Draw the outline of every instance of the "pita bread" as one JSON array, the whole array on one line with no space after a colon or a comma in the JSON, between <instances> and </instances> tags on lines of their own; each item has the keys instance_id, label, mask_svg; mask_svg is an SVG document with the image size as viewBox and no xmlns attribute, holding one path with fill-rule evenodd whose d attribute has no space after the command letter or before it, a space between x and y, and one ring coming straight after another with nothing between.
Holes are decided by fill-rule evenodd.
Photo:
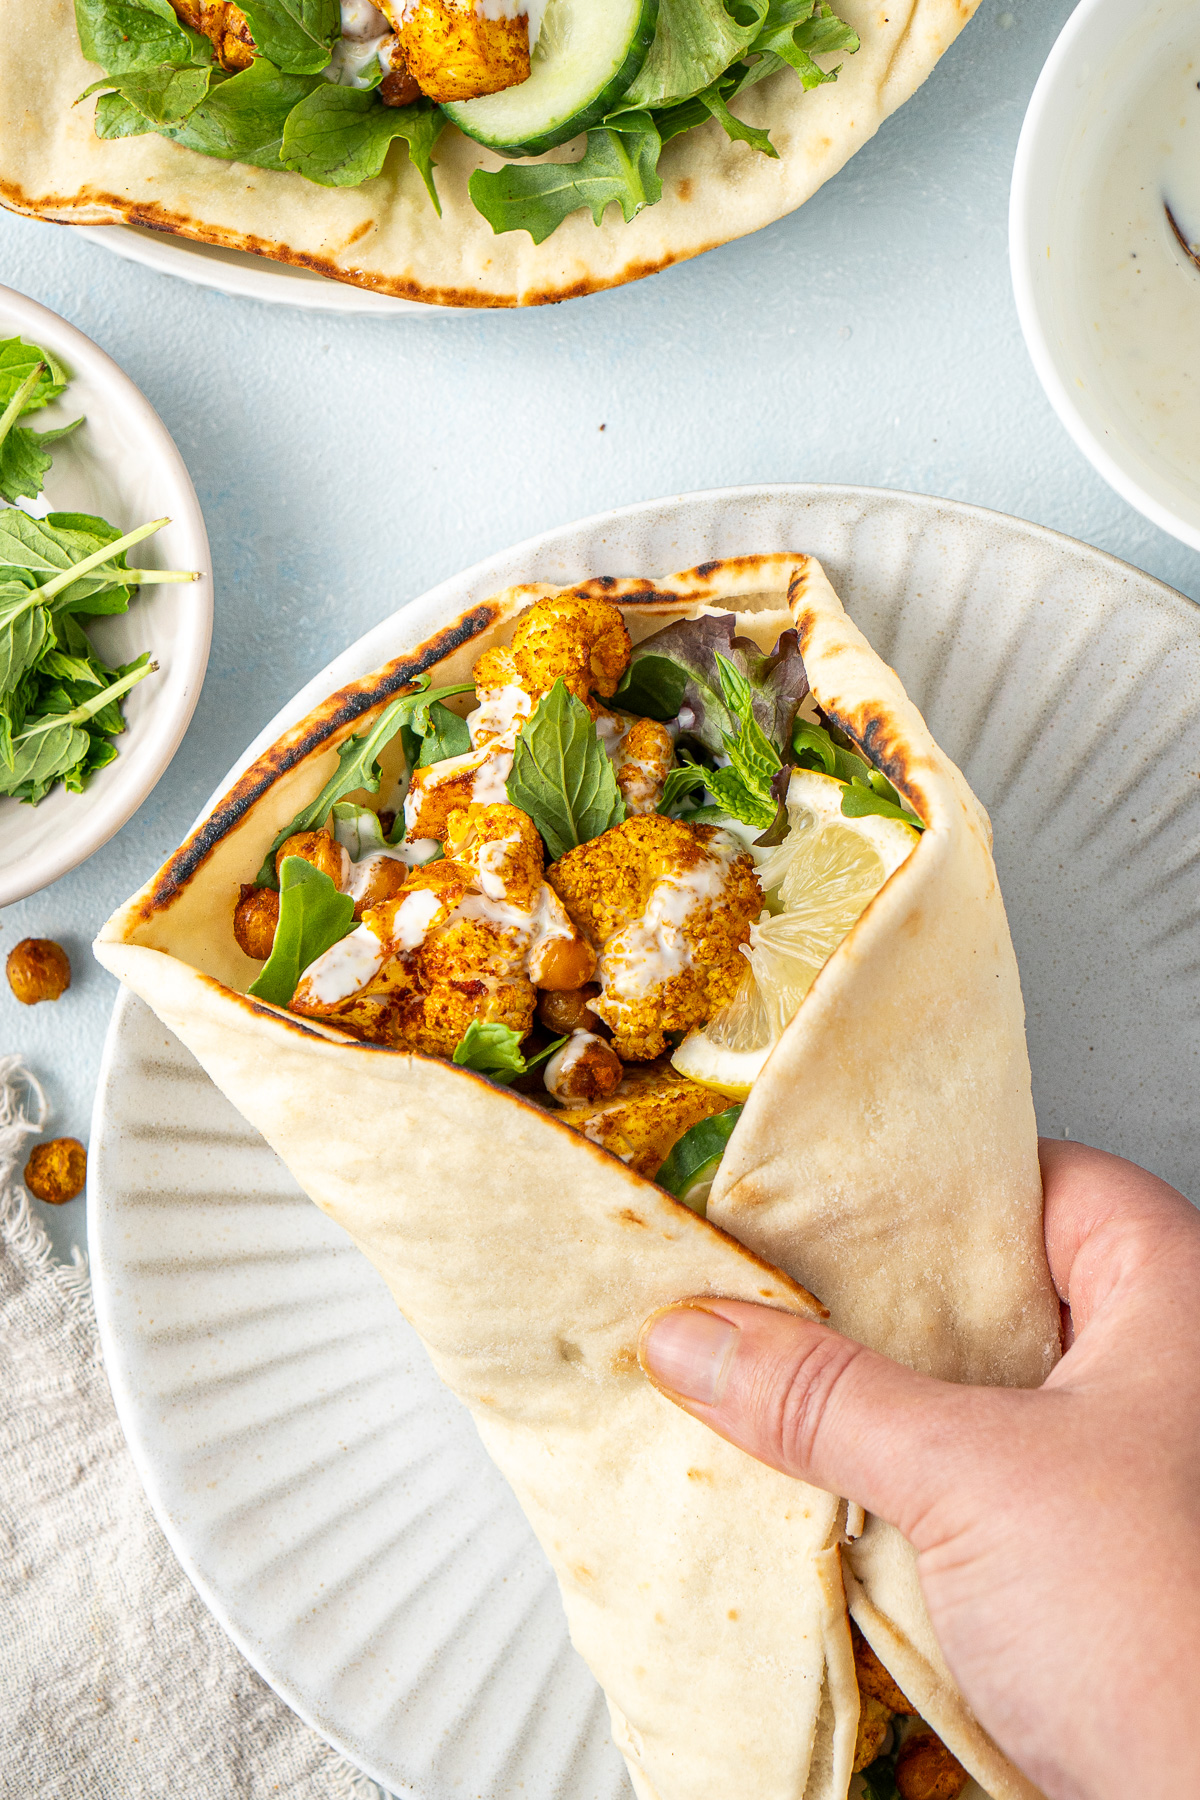
<instances>
[{"instance_id":1,"label":"pita bread","mask_svg":"<svg viewBox=\"0 0 1200 1800\"><path fill-rule=\"evenodd\" d=\"M337 767L336 747L424 671L443 683L465 679L481 650L510 638L517 615L548 588L529 585L485 601L371 675L331 696L255 761L162 869L103 929L96 955L148 1003L382 1272L446 1381L471 1408L486 1446L513 1486L558 1575L573 1638L607 1692L617 1740L642 1800L846 1799L859 1709L840 1562L848 1509L834 1497L786 1480L723 1444L652 1391L635 1367L636 1334L651 1309L684 1296L732 1294L812 1315L817 1306L803 1286L525 1099L437 1059L376 1047L246 997L258 969L235 945L232 903L274 837ZM956 1232L966 1260L948 1312L933 1286L921 1290L931 1356L950 1345L972 1378L986 1365L1023 1295L1032 1329L1046 1276L1031 1250L1040 1208L1016 974L979 808L885 668L850 625L818 564L798 554L718 561L664 580L597 580L574 590L620 604L635 642L677 617L725 609L766 649L798 613L812 689L874 752L931 826L830 960L769 1062L732 1138L718 1198L749 1240L752 1190L771 1214L790 1205L778 1152L812 1142L800 1169L836 1178L846 1254L861 1273L843 1280L836 1255L820 1269L837 1295L837 1322L874 1331L873 1264L855 1238L892 1170L900 1192L925 1194L932 1148L960 1171L969 1145L1004 1144L1014 1171L997 1226L988 1189L975 1180L980 1229ZM912 1571L903 1544L878 1576L865 1552L853 1580L869 1638L902 1681L922 1681L952 1748L999 1800L1034 1795L977 1726L941 1666L916 1594L893 1591ZM905 990L916 974L950 996L963 986L961 1056L976 1056L975 1033L993 1038L989 1075L942 1117L955 1077L930 1055L913 1068L901 1020L927 1001ZM867 1072L870 1111L834 1070L797 1105L798 1055L815 1030L834 1064ZM989 974L962 976L959 955L990 957ZM998 1282L997 1297L974 1294L975 1276ZM931 1202L914 1222L924 1232L938 1216ZM926 1136L909 1128L907 1105L916 1105ZM889 957L897 972L876 991Z\"/></svg>"},{"instance_id":2,"label":"pita bread","mask_svg":"<svg viewBox=\"0 0 1200 1800\"><path fill-rule=\"evenodd\" d=\"M439 220L402 148L394 146L381 176L355 189L324 189L292 174L268 172L199 155L156 135L101 142L93 132L94 100L74 104L100 73L80 52L71 0L7 0L0 74L0 202L21 213L74 224L134 223L289 263L378 292L450 306L515 306L562 300L634 280L770 223L808 200L919 86L974 12L979 0L894 0L885 10L870 0L843 0L836 10L861 33L862 49L845 59L837 82L804 94L790 70L769 78L737 102L745 121L770 129L778 160L731 141L713 122L668 145L662 157L663 198L626 226L613 206L598 229L587 212L575 213L540 247L523 231L496 236L468 199L467 180L476 167L498 168L502 161L451 128L442 135L436 155L443 216ZM570 160L578 145L551 153L549 160Z\"/></svg>"}]
</instances>

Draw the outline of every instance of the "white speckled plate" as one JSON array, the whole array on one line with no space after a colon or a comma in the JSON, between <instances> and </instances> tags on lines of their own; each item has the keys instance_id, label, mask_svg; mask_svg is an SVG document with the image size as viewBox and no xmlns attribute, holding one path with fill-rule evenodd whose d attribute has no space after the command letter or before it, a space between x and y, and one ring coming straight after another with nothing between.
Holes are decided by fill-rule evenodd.
<instances>
[{"instance_id":1,"label":"white speckled plate","mask_svg":"<svg viewBox=\"0 0 1200 1800\"><path fill-rule=\"evenodd\" d=\"M420 1800L612 1800L629 1793L596 1686L571 1649L549 1569L461 1406L442 1390L379 1279L145 1008L124 996L114 1012L92 1134L90 1240L105 1356L119 1411L156 1512L200 1592L265 1677L308 1720L387 1787ZM260 736L261 745L338 684L366 672L445 617L519 578L561 581L605 573L663 573L735 553L803 548L820 556L850 611L903 681L988 807L1025 989L1038 1116L1046 1134L1075 1136L1127 1154L1196 1194L1200 1169L1194 1118L1199 1069L1200 617L1191 602L1116 560L1042 529L954 503L854 488L777 487L688 496L623 510L545 535L455 578L374 630L323 672ZM404 1181L404 1144L379 1145Z\"/></svg>"}]
</instances>

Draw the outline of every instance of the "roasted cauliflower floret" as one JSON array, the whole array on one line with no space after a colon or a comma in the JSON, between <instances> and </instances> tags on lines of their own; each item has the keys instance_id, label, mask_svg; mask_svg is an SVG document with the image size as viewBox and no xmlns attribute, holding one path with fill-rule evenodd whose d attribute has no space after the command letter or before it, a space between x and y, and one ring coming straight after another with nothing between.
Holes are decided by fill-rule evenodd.
<instances>
[{"instance_id":1,"label":"roasted cauliflower floret","mask_svg":"<svg viewBox=\"0 0 1200 1800\"><path fill-rule=\"evenodd\" d=\"M646 1061L663 1054L667 1033L690 1030L707 1022L733 995L745 974L745 959L738 953L763 905L752 862L728 834L711 827L687 825L655 814L626 821L564 855L547 872L547 880L560 896L571 918L600 953L597 974L602 991L591 1007L613 1032L613 1047L622 1060Z\"/></svg>"},{"instance_id":2,"label":"roasted cauliflower floret","mask_svg":"<svg viewBox=\"0 0 1200 1800\"><path fill-rule=\"evenodd\" d=\"M184 24L208 37L213 44L216 57L222 68L234 72L248 68L254 60L254 40L244 13L229 0L172 0L173 9Z\"/></svg>"},{"instance_id":3,"label":"roasted cauliflower floret","mask_svg":"<svg viewBox=\"0 0 1200 1800\"><path fill-rule=\"evenodd\" d=\"M967 1772L940 1739L929 1728L920 1728L906 1737L901 1747L896 1761L895 1778L902 1800L958 1800L967 1781Z\"/></svg>"},{"instance_id":4,"label":"roasted cauliflower floret","mask_svg":"<svg viewBox=\"0 0 1200 1800\"><path fill-rule=\"evenodd\" d=\"M295 1012L328 1019L372 1041L449 1057L472 1019L505 1023L524 1038L533 1023L535 984L565 958L566 986L576 987L591 975L596 957L542 877L543 844L530 819L515 806L499 803L454 810L447 822L448 858L412 871L394 896L364 910L360 925L306 969L290 1005Z\"/></svg>"},{"instance_id":5,"label":"roasted cauliflower floret","mask_svg":"<svg viewBox=\"0 0 1200 1800\"><path fill-rule=\"evenodd\" d=\"M556 1117L592 1141L616 1155L638 1173L652 1179L680 1136L701 1120L727 1109L728 1098L681 1077L666 1062L627 1070L615 1096L598 1104L569 1105Z\"/></svg>"},{"instance_id":6,"label":"roasted cauliflower floret","mask_svg":"<svg viewBox=\"0 0 1200 1800\"><path fill-rule=\"evenodd\" d=\"M868 1767L880 1753L890 1730L892 1715L888 1708L869 1694L860 1691L860 1710L853 1768L856 1773Z\"/></svg>"},{"instance_id":7,"label":"roasted cauliflower floret","mask_svg":"<svg viewBox=\"0 0 1200 1800\"><path fill-rule=\"evenodd\" d=\"M493 17L473 0L417 0L400 10L399 38L409 70L422 92L439 104L466 100L503 90L528 80L531 68L528 16L523 10L510 17Z\"/></svg>"},{"instance_id":8,"label":"roasted cauliflower floret","mask_svg":"<svg viewBox=\"0 0 1200 1800\"><path fill-rule=\"evenodd\" d=\"M519 690L535 701L551 690L558 678L596 713L595 696L607 700L615 691L630 659L631 643L620 609L608 602L564 593L539 600L519 617L510 648L494 647L477 658L472 677L482 698L498 695L509 689Z\"/></svg>"},{"instance_id":9,"label":"roasted cauliflower floret","mask_svg":"<svg viewBox=\"0 0 1200 1800\"><path fill-rule=\"evenodd\" d=\"M605 713L597 719L598 731L612 758L616 780L630 816L653 813L661 801L667 774L674 762L674 743L665 725L646 717L630 719L627 715Z\"/></svg>"},{"instance_id":10,"label":"roasted cauliflower floret","mask_svg":"<svg viewBox=\"0 0 1200 1800\"><path fill-rule=\"evenodd\" d=\"M444 843L448 821L453 812L473 806L500 802L506 799L506 782L512 766L512 749L510 745L475 749L413 770L404 804L406 840L433 839Z\"/></svg>"},{"instance_id":11,"label":"roasted cauliflower floret","mask_svg":"<svg viewBox=\"0 0 1200 1800\"><path fill-rule=\"evenodd\" d=\"M856 1626L851 1622L851 1628L856 1677L861 1694L878 1700L890 1713L915 1717L916 1709L907 1699L890 1674Z\"/></svg>"}]
</instances>

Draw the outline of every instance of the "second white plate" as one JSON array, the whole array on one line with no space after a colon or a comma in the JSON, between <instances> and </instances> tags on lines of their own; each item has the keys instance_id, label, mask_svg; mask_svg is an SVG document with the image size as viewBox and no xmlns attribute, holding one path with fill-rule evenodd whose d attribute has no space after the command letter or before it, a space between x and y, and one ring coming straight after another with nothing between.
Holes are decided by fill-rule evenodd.
<instances>
[{"instance_id":1,"label":"second white plate","mask_svg":"<svg viewBox=\"0 0 1200 1800\"><path fill-rule=\"evenodd\" d=\"M92 1134L90 1244L105 1357L120 1416L158 1516L198 1589L251 1660L298 1712L386 1786L415 1800L615 1800L629 1792L597 1687L569 1645L552 1576L511 1495L483 1451L467 1413L441 1386L373 1269L314 1206L166 1030L126 996L113 1014ZM993 815L998 863L1024 983L1041 1129L1119 1150L1194 1192L1200 1179L1193 1115L1200 1047L1200 931L1194 895L1200 804L1200 638L1192 603L1115 560L1038 528L962 505L856 488L777 487L688 496L622 510L548 534L478 565L380 625L317 677L258 738L261 745L339 684L367 672L442 620L520 578L565 582L585 575L665 572L744 552L801 549L817 553L856 620L890 663ZM404 1181L404 1144L379 1145Z\"/></svg>"}]
</instances>

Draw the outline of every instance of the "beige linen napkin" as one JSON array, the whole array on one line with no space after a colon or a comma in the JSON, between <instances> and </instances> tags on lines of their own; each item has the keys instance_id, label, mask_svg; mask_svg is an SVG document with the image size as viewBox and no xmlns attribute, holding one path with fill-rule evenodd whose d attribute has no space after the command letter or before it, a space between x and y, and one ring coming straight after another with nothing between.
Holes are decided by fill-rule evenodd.
<instances>
[{"instance_id":1,"label":"beige linen napkin","mask_svg":"<svg viewBox=\"0 0 1200 1800\"><path fill-rule=\"evenodd\" d=\"M153 1800L261 1800L282 1794L304 1800L385 1800L380 1791L297 1718L251 1669L191 1588L150 1510L123 1438L100 1359L86 1266L58 1264L18 1177L28 1139L40 1130L46 1110L43 1094L15 1056L0 1056L0 1797L4 1800Z\"/></svg>"}]
</instances>

